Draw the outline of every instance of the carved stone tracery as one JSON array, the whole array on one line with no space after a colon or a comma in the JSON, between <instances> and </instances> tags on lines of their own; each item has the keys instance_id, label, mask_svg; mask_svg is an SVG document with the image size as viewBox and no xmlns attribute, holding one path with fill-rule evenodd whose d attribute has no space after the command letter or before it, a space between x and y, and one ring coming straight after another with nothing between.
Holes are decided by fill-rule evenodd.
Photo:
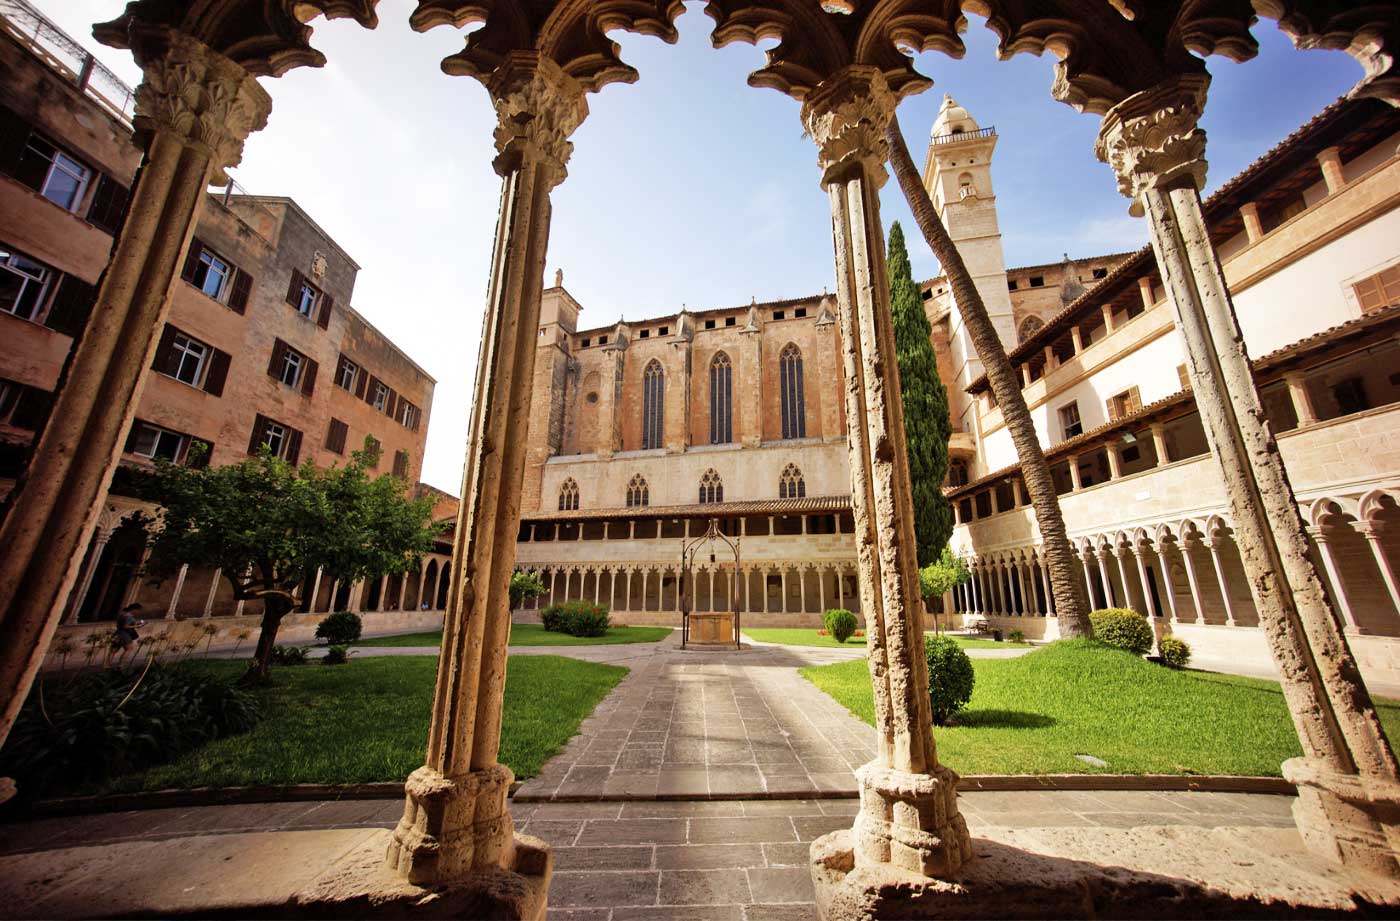
<instances>
[{"instance_id":1,"label":"carved stone tracery","mask_svg":"<svg viewBox=\"0 0 1400 921\"><path fill-rule=\"evenodd\" d=\"M1135 95L1105 116L1095 149L1096 156L1113 169L1121 193L1132 200L1129 213L1142 217L1141 193L1150 188L1164 188L1186 181L1192 181L1198 190L1204 186L1207 164L1205 157L1206 134L1198 125L1204 106L1210 77L1203 74L1184 77L1163 87Z\"/></svg>"}]
</instances>

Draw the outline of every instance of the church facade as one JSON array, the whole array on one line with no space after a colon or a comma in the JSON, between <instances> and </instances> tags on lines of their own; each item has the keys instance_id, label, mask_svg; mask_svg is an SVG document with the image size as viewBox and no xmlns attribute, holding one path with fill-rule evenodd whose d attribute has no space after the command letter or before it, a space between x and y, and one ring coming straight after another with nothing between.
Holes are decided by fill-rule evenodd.
<instances>
[{"instance_id":1,"label":"church facade","mask_svg":"<svg viewBox=\"0 0 1400 921\"><path fill-rule=\"evenodd\" d=\"M543 295L517 567L541 573L548 591L535 607L568 598L597 599L627 623L678 623L682 546L699 537L706 548L694 559L694 610L739 610L747 626L816 626L826 607L858 610L841 364L832 297L818 295L590 327L579 324L583 308L557 278ZM1198 661L1245 659L1268 668L1268 653L1234 544L1225 499L1191 396L1183 349L1150 248L1009 268L1004 263L991 168L998 135L948 97L932 129L923 177L1018 372L1060 490L1062 507L1095 606L1123 605L1155 617L1194 646ZM1214 193L1204 205L1261 389L1323 572L1370 678L1400 685L1400 307L1400 113L1372 100L1334 103ZM1010 439L945 277L922 284L941 376L949 390L952 464L945 488L957 515L952 547L972 565L974 579L930 608L1047 640L1057 635L1037 531ZM711 523L730 541L703 542Z\"/></svg>"}]
</instances>

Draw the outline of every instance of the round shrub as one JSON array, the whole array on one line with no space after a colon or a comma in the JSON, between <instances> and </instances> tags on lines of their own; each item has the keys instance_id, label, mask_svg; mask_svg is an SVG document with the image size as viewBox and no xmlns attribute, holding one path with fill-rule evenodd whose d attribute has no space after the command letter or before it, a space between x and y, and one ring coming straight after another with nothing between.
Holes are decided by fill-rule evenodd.
<instances>
[{"instance_id":1,"label":"round shrub","mask_svg":"<svg viewBox=\"0 0 1400 921\"><path fill-rule=\"evenodd\" d=\"M597 637L605 635L611 624L609 611L606 606L583 600L575 600L548 606L540 612L545 631L560 632L579 637Z\"/></svg>"},{"instance_id":2,"label":"round shrub","mask_svg":"<svg viewBox=\"0 0 1400 921\"><path fill-rule=\"evenodd\" d=\"M349 663L349 652L346 646L342 645L333 645L329 647L326 655L322 660L322 664L327 665L341 665Z\"/></svg>"},{"instance_id":3,"label":"round shrub","mask_svg":"<svg viewBox=\"0 0 1400 921\"><path fill-rule=\"evenodd\" d=\"M1095 610L1089 614L1095 638L1108 645L1140 655L1146 654L1153 646L1153 630L1147 619L1133 610L1121 608Z\"/></svg>"},{"instance_id":4,"label":"round shrub","mask_svg":"<svg viewBox=\"0 0 1400 921\"><path fill-rule=\"evenodd\" d=\"M362 620L356 613L345 611L328 614L317 626L315 637L326 641L330 645L346 645L360 640L362 629Z\"/></svg>"},{"instance_id":5,"label":"round shrub","mask_svg":"<svg viewBox=\"0 0 1400 921\"><path fill-rule=\"evenodd\" d=\"M975 676L971 662L966 653L956 641L949 637L925 635L925 654L927 665L932 718L935 724L944 725L969 702L974 688Z\"/></svg>"},{"instance_id":6,"label":"round shrub","mask_svg":"<svg viewBox=\"0 0 1400 921\"><path fill-rule=\"evenodd\" d=\"M824 615L824 624L826 631L840 643L844 643L856 631L857 621L855 616L851 611L844 609L828 609Z\"/></svg>"},{"instance_id":7,"label":"round shrub","mask_svg":"<svg viewBox=\"0 0 1400 921\"><path fill-rule=\"evenodd\" d=\"M1173 668L1184 668L1189 662L1191 655L1191 648L1186 642L1174 636L1166 636L1160 642L1159 646L1163 665Z\"/></svg>"},{"instance_id":8,"label":"round shrub","mask_svg":"<svg viewBox=\"0 0 1400 921\"><path fill-rule=\"evenodd\" d=\"M1007 638L1009 642L1020 644L1025 642L1024 632L1018 629L1014 629L1009 632Z\"/></svg>"}]
</instances>

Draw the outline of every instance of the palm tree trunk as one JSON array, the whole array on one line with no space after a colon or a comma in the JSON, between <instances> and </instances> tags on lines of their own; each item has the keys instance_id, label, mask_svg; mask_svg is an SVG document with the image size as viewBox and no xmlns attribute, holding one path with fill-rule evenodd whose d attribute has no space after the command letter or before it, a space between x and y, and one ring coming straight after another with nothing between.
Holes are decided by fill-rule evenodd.
<instances>
[{"instance_id":1,"label":"palm tree trunk","mask_svg":"<svg viewBox=\"0 0 1400 921\"><path fill-rule=\"evenodd\" d=\"M942 266L950 282L959 309L1011 435L1041 533L1060 632L1062 637L1091 636L1087 602L1079 578L1079 569L1066 532L1051 474L1021 389L1021 382L1010 362L973 281L925 189L904 140L896 117L892 117L886 132L892 168L920 230Z\"/></svg>"}]
</instances>

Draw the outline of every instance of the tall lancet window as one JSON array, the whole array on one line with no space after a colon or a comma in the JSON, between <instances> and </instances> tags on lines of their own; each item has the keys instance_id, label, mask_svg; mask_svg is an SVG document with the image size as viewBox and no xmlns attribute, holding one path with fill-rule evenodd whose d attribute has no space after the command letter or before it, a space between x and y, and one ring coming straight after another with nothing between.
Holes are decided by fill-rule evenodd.
<instances>
[{"instance_id":1,"label":"tall lancet window","mask_svg":"<svg viewBox=\"0 0 1400 921\"><path fill-rule=\"evenodd\" d=\"M805 483L801 470L794 464L789 463L783 470L780 478L779 499L786 499L804 498L806 494Z\"/></svg>"},{"instance_id":2,"label":"tall lancet window","mask_svg":"<svg viewBox=\"0 0 1400 921\"><path fill-rule=\"evenodd\" d=\"M732 368L730 358L723 352L719 352L713 358L710 368L710 440L712 444L725 444L732 442Z\"/></svg>"},{"instance_id":3,"label":"tall lancet window","mask_svg":"<svg viewBox=\"0 0 1400 921\"><path fill-rule=\"evenodd\" d=\"M654 359L645 368L643 374L644 395L642 429L642 448L648 450L663 447L663 432L665 375L660 362Z\"/></svg>"},{"instance_id":4,"label":"tall lancet window","mask_svg":"<svg viewBox=\"0 0 1400 921\"><path fill-rule=\"evenodd\" d=\"M640 474L636 474L630 481L627 488L626 501L626 507L641 507L649 505L649 489L646 479Z\"/></svg>"},{"instance_id":5,"label":"tall lancet window","mask_svg":"<svg viewBox=\"0 0 1400 921\"><path fill-rule=\"evenodd\" d=\"M723 503L723 487L721 477L712 467L702 477L699 487L699 500L700 504Z\"/></svg>"},{"instance_id":6,"label":"tall lancet window","mask_svg":"<svg viewBox=\"0 0 1400 921\"><path fill-rule=\"evenodd\" d=\"M579 488L574 478L568 478L561 484L558 501L558 509L562 511L572 511L579 509Z\"/></svg>"},{"instance_id":7,"label":"tall lancet window","mask_svg":"<svg viewBox=\"0 0 1400 921\"><path fill-rule=\"evenodd\" d=\"M804 389L803 384L803 362L801 352L794 343L789 343L780 354L781 435L785 439L806 438Z\"/></svg>"}]
</instances>

